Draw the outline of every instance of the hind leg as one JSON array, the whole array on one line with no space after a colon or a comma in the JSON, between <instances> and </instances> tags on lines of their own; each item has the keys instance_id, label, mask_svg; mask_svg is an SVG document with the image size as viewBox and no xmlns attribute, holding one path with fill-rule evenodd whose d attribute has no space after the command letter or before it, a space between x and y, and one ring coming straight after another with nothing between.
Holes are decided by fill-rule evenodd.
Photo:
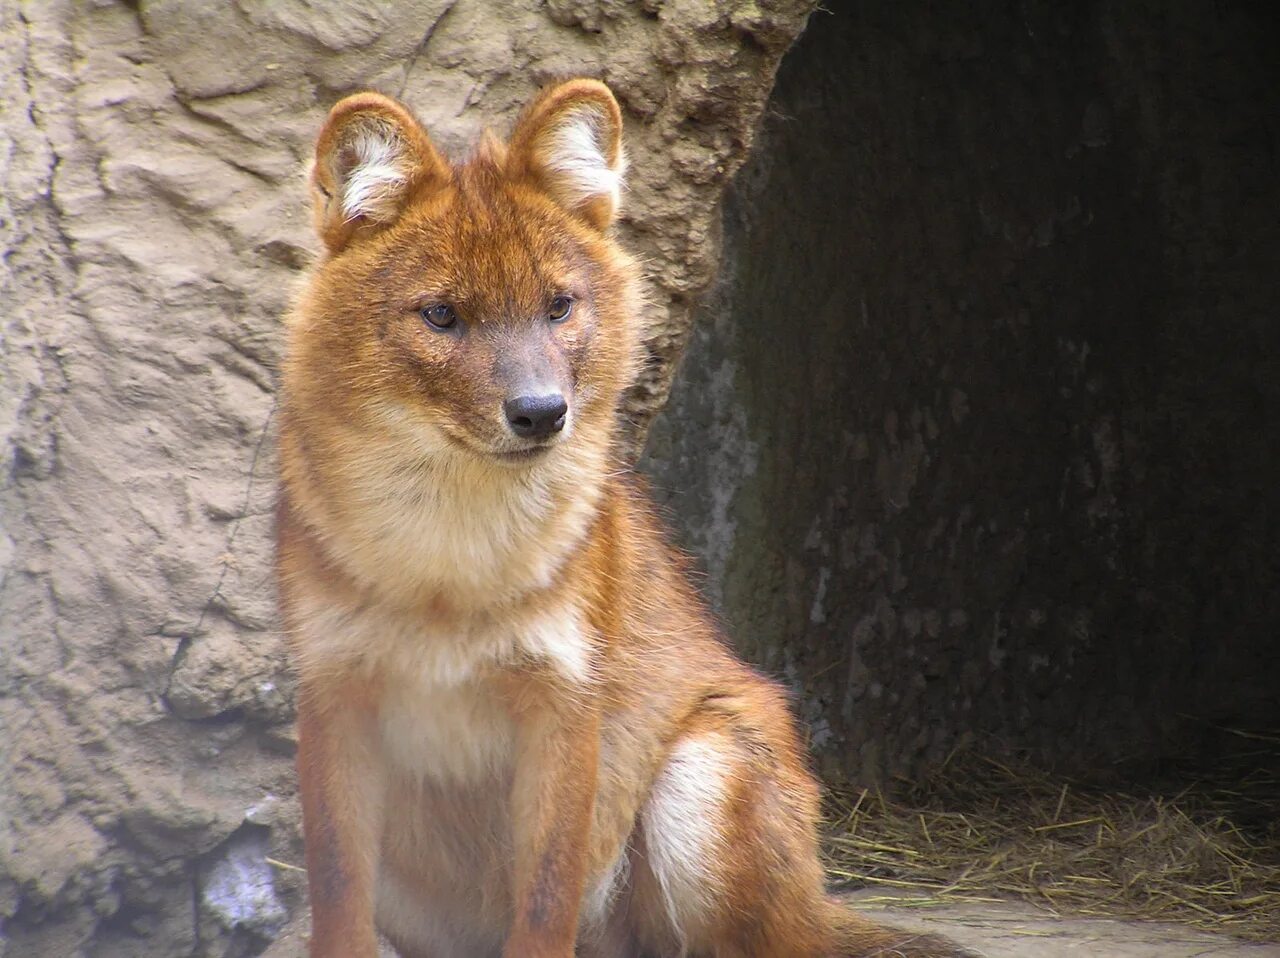
<instances>
[{"instance_id":1,"label":"hind leg","mask_svg":"<svg viewBox=\"0 0 1280 958\"><path fill-rule=\"evenodd\" d=\"M870 922L827 897L818 846L818 789L804 765L780 699L765 698L743 712L716 713L702 719L676 742L642 812L624 921L632 950L617 953L645 958L925 958L963 958L972 954L944 939L907 933Z\"/></svg>"},{"instance_id":2,"label":"hind leg","mask_svg":"<svg viewBox=\"0 0 1280 958\"><path fill-rule=\"evenodd\" d=\"M814 958L831 954L829 914L816 842L817 791L790 739L790 721L781 714L782 741L770 741L766 732L743 725L731 711L707 714L676 743L642 813L627 921L644 955L719 958Z\"/></svg>"}]
</instances>

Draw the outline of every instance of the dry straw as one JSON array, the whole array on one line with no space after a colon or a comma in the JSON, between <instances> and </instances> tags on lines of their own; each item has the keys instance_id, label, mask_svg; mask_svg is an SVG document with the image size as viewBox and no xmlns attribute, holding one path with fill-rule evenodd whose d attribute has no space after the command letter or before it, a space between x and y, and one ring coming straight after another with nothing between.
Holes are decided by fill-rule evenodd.
<instances>
[{"instance_id":1,"label":"dry straw","mask_svg":"<svg viewBox=\"0 0 1280 958\"><path fill-rule=\"evenodd\" d=\"M1023 898L1059 914L1176 921L1253 940L1280 942L1280 775L1276 761L1280 737L1235 732L1250 744L1215 760L1210 768L1176 769L1177 788L1087 784L1051 776L1024 764L968 755L951 758L940 772L893 802L874 791L849 791L833 800L835 822L828 849L832 876L851 885L881 886L886 892L879 900L907 906Z\"/></svg>"}]
</instances>

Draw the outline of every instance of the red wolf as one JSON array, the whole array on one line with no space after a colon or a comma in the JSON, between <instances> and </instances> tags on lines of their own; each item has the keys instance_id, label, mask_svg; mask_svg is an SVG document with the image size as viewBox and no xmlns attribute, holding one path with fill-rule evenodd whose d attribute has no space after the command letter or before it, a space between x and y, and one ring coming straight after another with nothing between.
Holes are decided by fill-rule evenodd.
<instances>
[{"instance_id":1,"label":"red wolf","mask_svg":"<svg viewBox=\"0 0 1280 958\"><path fill-rule=\"evenodd\" d=\"M827 895L818 850L819 795L781 689L734 658L617 454L619 399L635 374L641 312L637 266L611 237L624 169L620 107L602 83L576 79L547 89L526 108L508 143L487 135L467 163L450 166L406 107L374 92L348 97L333 108L319 136L310 180L315 226L326 248L290 318L283 376L278 567L284 617L300 679L298 757L313 926L312 958L374 958L380 930L406 958L710 956L728 958L965 954L949 942L888 930L857 917Z\"/></svg>"}]
</instances>

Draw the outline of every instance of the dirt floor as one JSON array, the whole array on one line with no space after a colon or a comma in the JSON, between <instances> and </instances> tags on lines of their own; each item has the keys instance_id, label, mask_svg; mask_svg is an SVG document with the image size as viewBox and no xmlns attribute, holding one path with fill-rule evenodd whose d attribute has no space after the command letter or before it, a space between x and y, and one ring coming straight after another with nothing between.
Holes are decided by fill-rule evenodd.
<instances>
[{"instance_id":1,"label":"dirt floor","mask_svg":"<svg viewBox=\"0 0 1280 958\"><path fill-rule=\"evenodd\" d=\"M1082 918L1060 918L1025 904L1014 902L995 904L962 904L926 907L883 904L883 894L868 892L850 896L860 910L878 920L904 928L946 935L988 958L1162 958L1280 958L1280 944L1248 944L1232 938L1204 933L1182 925ZM264 958L305 958L305 918L292 924L265 954ZM395 958L394 952L385 947L380 958Z\"/></svg>"},{"instance_id":2,"label":"dirt floor","mask_svg":"<svg viewBox=\"0 0 1280 958\"><path fill-rule=\"evenodd\" d=\"M862 912L890 925L946 935L989 958L1079 958L1084 955L1093 958L1280 958L1280 944L1247 943L1225 936L1211 935L1183 925L1086 918L1058 917L1024 903L964 904L925 907L884 904L880 892L865 892L851 896Z\"/></svg>"}]
</instances>

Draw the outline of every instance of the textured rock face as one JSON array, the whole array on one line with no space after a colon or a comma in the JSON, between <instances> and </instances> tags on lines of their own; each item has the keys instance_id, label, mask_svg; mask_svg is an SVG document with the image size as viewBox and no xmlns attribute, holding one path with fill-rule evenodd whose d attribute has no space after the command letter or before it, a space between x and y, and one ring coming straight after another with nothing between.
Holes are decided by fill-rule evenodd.
<instances>
[{"instance_id":1,"label":"textured rock face","mask_svg":"<svg viewBox=\"0 0 1280 958\"><path fill-rule=\"evenodd\" d=\"M648 466L708 569L708 584L742 650L792 684L825 770L872 780L921 770L973 737L996 738L1075 765L1191 747L1180 715L1261 724L1279 720L1280 528L1277 524L1280 293L1273 278L1280 259L1276 21L1248 5L1028 3L1000 10L918 4L847 4L815 19L782 65L763 134L726 207L724 282L696 329L676 390L650 438Z\"/></svg>"},{"instance_id":2,"label":"textured rock face","mask_svg":"<svg viewBox=\"0 0 1280 958\"><path fill-rule=\"evenodd\" d=\"M637 435L665 397L670 367L686 336L690 308L717 266L716 209L724 184L743 160L779 58L805 23L806 2L479 0L313 4L303 0L75 5L43 1L1 5L0 221L5 255L0 277L0 793L0 954L16 956L244 955L257 953L299 901L298 873L266 862L299 860L293 792L290 679L275 624L270 565L273 379L280 316L311 248L299 173L324 110L341 94L369 85L405 98L447 151L463 151L485 124L504 124L540 83L559 75L594 74L611 83L626 109L633 172L623 233L651 270L651 362L628 404Z\"/></svg>"}]
</instances>

